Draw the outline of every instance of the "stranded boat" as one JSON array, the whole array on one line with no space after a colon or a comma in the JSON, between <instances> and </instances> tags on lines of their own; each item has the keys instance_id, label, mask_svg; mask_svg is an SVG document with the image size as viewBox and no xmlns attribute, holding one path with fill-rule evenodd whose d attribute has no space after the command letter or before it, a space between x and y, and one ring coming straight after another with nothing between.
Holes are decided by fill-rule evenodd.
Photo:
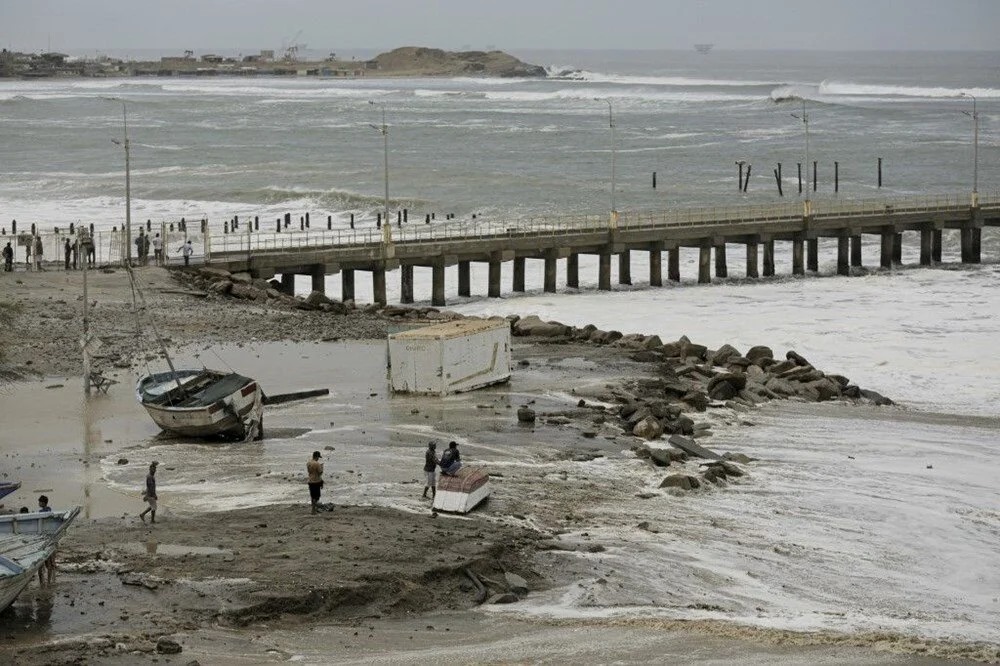
<instances>
[{"instance_id":1,"label":"stranded boat","mask_svg":"<svg viewBox=\"0 0 1000 666\"><path fill-rule=\"evenodd\" d=\"M140 379L136 387L137 398L157 425L165 431L192 437L222 437L242 440L263 439L263 393L258 383L253 379L231 372L224 372L206 369L177 370L149 375Z\"/></svg>"},{"instance_id":2,"label":"stranded boat","mask_svg":"<svg viewBox=\"0 0 1000 666\"><path fill-rule=\"evenodd\" d=\"M452 475L441 474L438 481L433 504L433 510L461 513L468 513L490 496L491 492L488 475L484 470L474 467L462 467Z\"/></svg>"},{"instance_id":3,"label":"stranded boat","mask_svg":"<svg viewBox=\"0 0 1000 666\"><path fill-rule=\"evenodd\" d=\"M56 550L58 542L73 519L78 515L80 507L63 511L41 512L0 516L0 612L8 608L29 583L44 563Z\"/></svg>"},{"instance_id":4,"label":"stranded boat","mask_svg":"<svg viewBox=\"0 0 1000 666\"><path fill-rule=\"evenodd\" d=\"M0 482L0 499L12 493L20 488L21 482Z\"/></svg>"}]
</instances>

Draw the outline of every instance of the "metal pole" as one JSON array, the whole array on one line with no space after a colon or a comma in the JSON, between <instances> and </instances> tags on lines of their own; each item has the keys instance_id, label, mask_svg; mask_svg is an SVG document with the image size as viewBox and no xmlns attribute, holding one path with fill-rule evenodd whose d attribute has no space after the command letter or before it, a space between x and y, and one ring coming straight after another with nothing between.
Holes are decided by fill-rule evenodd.
<instances>
[{"instance_id":1,"label":"metal pole","mask_svg":"<svg viewBox=\"0 0 1000 666\"><path fill-rule=\"evenodd\" d=\"M382 126L370 125L383 135L384 147L384 204L382 229L383 237L383 242L388 252L388 246L392 243L391 226L389 222L389 182L388 139L388 127L386 119L386 107L385 103L379 103L382 113ZM369 104L374 106L377 103L369 100Z\"/></svg>"},{"instance_id":2,"label":"metal pole","mask_svg":"<svg viewBox=\"0 0 1000 666\"><path fill-rule=\"evenodd\" d=\"M808 113L807 115L805 100L802 100L802 112L801 116L794 114L790 114L794 117L803 120L805 131L805 163L807 171L806 195L804 203L804 213L806 216L811 215L810 189L808 181L809 157L809 136ZM815 185L815 176L813 180Z\"/></svg>"},{"instance_id":3,"label":"metal pole","mask_svg":"<svg viewBox=\"0 0 1000 666\"><path fill-rule=\"evenodd\" d=\"M83 324L82 347L83 368L84 380L84 389L85 395L89 395L91 388L91 369L90 358L88 349L89 315L87 265L90 257L85 257L82 263L83 273Z\"/></svg>"},{"instance_id":4,"label":"metal pole","mask_svg":"<svg viewBox=\"0 0 1000 666\"><path fill-rule=\"evenodd\" d=\"M971 98L973 102L973 110L971 114L967 112L962 112L972 116L973 123L974 144L973 147L973 178L972 201L972 206L978 206L978 123L977 100L976 96L962 92L960 96Z\"/></svg>"},{"instance_id":5,"label":"metal pole","mask_svg":"<svg viewBox=\"0 0 1000 666\"><path fill-rule=\"evenodd\" d=\"M127 117L126 104L123 100L123 118L124 140L126 175L126 251L127 265L131 266L132 255L131 251L132 245L131 222L130 174L130 143L127 130Z\"/></svg>"}]
</instances>

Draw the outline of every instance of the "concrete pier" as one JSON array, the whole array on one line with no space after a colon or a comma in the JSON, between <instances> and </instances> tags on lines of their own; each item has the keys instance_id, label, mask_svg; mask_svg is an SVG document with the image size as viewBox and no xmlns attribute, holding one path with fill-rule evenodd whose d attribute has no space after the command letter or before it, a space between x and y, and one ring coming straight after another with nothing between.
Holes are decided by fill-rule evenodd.
<instances>
[{"instance_id":1,"label":"concrete pier","mask_svg":"<svg viewBox=\"0 0 1000 666\"><path fill-rule=\"evenodd\" d=\"M668 253L668 280L674 282L680 282L680 277L679 260L680 250L677 246L669 248Z\"/></svg>"},{"instance_id":2,"label":"concrete pier","mask_svg":"<svg viewBox=\"0 0 1000 666\"><path fill-rule=\"evenodd\" d=\"M726 245L724 241L715 245L714 249L715 253L715 275L719 278L724 278L728 277L728 273L726 251Z\"/></svg>"},{"instance_id":3,"label":"concrete pier","mask_svg":"<svg viewBox=\"0 0 1000 666\"><path fill-rule=\"evenodd\" d=\"M803 261L804 240L800 234L792 240L792 275L804 275L805 273Z\"/></svg>"},{"instance_id":4,"label":"concrete pier","mask_svg":"<svg viewBox=\"0 0 1000 666\"><path fill-rule=\"evenodd\" d=\"M850 241L851 245L851 250L850 263L852 267L860 267L863 265L862 248L862 238L860 234L851 235Z\"/></svg>"},{"instance_id":5,"label":"concrete pier","mask_svg":"<svg viewBox=\"0 0 1000 666\"><path fill-rule=\"evenodd\" d=\"M662 287L662 255L663 243L653 243L649 253L649 283L651 287Z\"/></svg>"},{"instance_id":6,"label":"concrete pier","mask_svg":"<svg viewBox=\"0 0 1000 666\"><path fill-rule=\"evenodd\" d=\"M557 253L551 250L546 253L544 260L544 265L543 290L547 293L555 293L557 281Z\"/></svg>"},{"instance_id":7,"label":"concrete pier","mask_svg":"<svg viewBox=\"0 0 1000 666\"><path fill-rule=\"evenodd\" d=\"M764 247L763 258L763 277L773 277L775 274L774 249L774 239L768 239L763 242Z\"/></svg>"},{"instance_id":8,"label":"concrete pier","mask_svg":"<svg viewBox=\"0 0 1000 666\"><path fill-rule=\"evenodd\" d=\"M403 304L412 304L414 301L414 266L410 265L402 265L400 268L400 302Z\"/></svg>"},{"instance_id":9,"label":"concrete pier","mask_svg":"<svg viewBox=\"0 0 1000 666\"><path fill-rule=\"evenodd\" d=\"M618 278L619 284L626 285L632 285L631 272L630 250L623 250L618 254L619 264Z\"/></svg>"},{"instance_id":10,"label":"concrete pier","mask_svg":"<svg viewBox=\"0 0 1000 666\"><path fill-rule=\"evenodd\" d=\"M894 233L890 232L884 232L881 234L880 265L883 268L891 268L892 264L894 239Z\"/></svg>"},{"instance_id":11,"label":"concrete pier","mask_svg":"<svg viewBox=\"0 0 1000 666\"><path fill-rule=\"evenodd\" d=\"M611 255L609 251L604 250L599 253L598 280L598 290L611 291Z\"/></svg>"},{"instance_id":12,"label":"concrete pier","mask_svg":"<svg viewBox=\"0 0 1000 666\"><path fill-rule=\"evenodd\" d=\"M710 241L706 240L701 245L699 253L699 266L698 283L711 283L711 252L712 248Z\"/></svg>"},{"instance_id":13,"label":"concrete pier","mask_svg":"<svg viewBox=\"0 0 1000 666\"><path fill-rule=\"evenodd\" d=\"M373 292L373 299L375 303L383 306L387 304L386 275L386 271L384 267L377 267L372 270Z\"/></svg>"},{"instance_id":14,"label":"concrete pier","mask_svg":"<svg viewBox=\"0 0 1000 666\"><path fill-rule=\"evenodd\" d=\"M837 270L838 275L850 276L850 264L849 260L850 246L850 239L847 235L838 237Z\"/></svg>"},{"instance_id":15,"label":"concrete pier","mask_svg":"<svg viewBox=\"0 0 1000 666\"><path fill-rule=\"evenodd\" d=\"M579 254L574 253L567 256L566 269L566 280L568 288L579 288Z\"/></svg>"},{"instance_id":16,"label":"concrete pier","mask_svg":"<svg viewBox=\"0 0 1000 666\"><path fill-rule=\"evenodd\" d=\"M745 246L746 252L746 278L759 278L758 263L758 255L759 257L758 244L756 241L748 241Z\"/></svg>"},{"instance_id":17,"label":"concrete pier","mask_svg":"<svg viewBox=\"0 0 1000 666\"><path fill-rule=\"evenodd\" d=\"M471 261L458 261L458 295L461 297L471 297Z\"/></svg>"},{"instance_id":18,"label":"concrete pier","mask_svg":"<svg viewBox=\"0 0 1000 666\"><path fill-rule=\"evenodd\" d=\"M341 295L342 301L355 300L355 279L354 270L348 269L341 272Z\"/></svg>"},{"instance_id":19,"label":"concrete pier","mask_svg":"<svg viewBox=\"0 0 1000 666\"><path fill-rule=\"evenodd\" d=\"M443 258L436 258L432 264L432 306L446 306L445 291L445 263Z\"/></svg>"},{"instance_id":20,"label":"concrete pier","mask_svg":"<svg viewBox=\"0 0 1000 666\"><path fill-rule=\"evenodd\" d=\"M818 258L819 254L818 249L818 238L811 238L806 241L807 253L807 269L812 272L818 272Z\"/></svg>"},{"instance_id":21,"label":"concrete pier","mask_svg":"<svg viewBox=\"0 0 1000 666\"><path fill-rule=\"evenodd\" d=\"M512 291L520 293L525 291L525 267L526 259L523 257L516 257L513 261Z\"/></svg>"},{"instance_id":22,"label":"concrete pier","mask_svg":"<svg viewBox=\"0 0 1000 666\"><path fill-rule=\"evenodd\" d=\"M492 258L488 263L488 296L492 298L501 298L501 270L502 264L500 258Z\"/></svg>"},{"instance_id":23,"label":"concrete pier","mask_svg":"<svg viewBox=\"0 0 1000 666\"><path fill-rule=\"evenodd\" d=\"M932 251L933 229L929 228L920 229L920 265L930 265L932 262Z\"/></svg>"}]
</instances>

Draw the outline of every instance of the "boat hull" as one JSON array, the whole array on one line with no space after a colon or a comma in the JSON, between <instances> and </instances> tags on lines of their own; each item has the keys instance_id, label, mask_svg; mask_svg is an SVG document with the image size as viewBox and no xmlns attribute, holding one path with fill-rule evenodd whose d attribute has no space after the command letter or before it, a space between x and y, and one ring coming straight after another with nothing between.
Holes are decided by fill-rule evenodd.
<instances>
[{"instance_id":1,"label":"boat hull","mask_svg":"<svg viewBox=\"0 0 1000 666\"><path fill-rule=\"evenodd\" d=\"M262 436L263 391L255 380L240 377L242 381L233 386L231 391L194 405L174 404L161 404L144 392L143 387L154 383L150 378L141 379L138 391L140 402L155 423L164 431L187 437L204 438L220 437L243 440L253 438L258 440Z\"/></svg>"},{"instance_id":2,"label":"boat hull","mask_svg":"<svg viewBox=\"0 0 1000 666\"><path fill-rule=\"evenodd\" d=\"M482 469L462 467L453 475L440 475L433 502L433 510L467 514L490 496L491 492L488 475Z\"/></svg>"},{"instance_id":3,"label":"boat hull","mask_svg":"<svg viewBox=\"0 0 1000 666\"><path fill-rule=\"evenodd\" d=\"M8 608L31 581L45 562L56 550L60 539L69 525L80 512L79 506L69 510L0 516L0 612Z\"/></svg>"}]
</instances>

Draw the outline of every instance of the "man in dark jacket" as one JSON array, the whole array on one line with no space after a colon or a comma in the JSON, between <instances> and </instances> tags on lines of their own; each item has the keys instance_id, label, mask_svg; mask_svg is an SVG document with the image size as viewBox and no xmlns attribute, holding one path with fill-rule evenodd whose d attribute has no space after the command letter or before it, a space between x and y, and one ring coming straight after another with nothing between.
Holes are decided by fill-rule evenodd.
<instances>
[{"instance_id":1,"label":"man in dark jacket","mask_svg":"<svg viewBox=\"0 0 1000 666\"><path fill-rule=\"evenodd\" d=\"M155 523L155 518L157 507L158 498L157 496L155 475L159 461L152 461L145 481L145 490L143 493L143 500L148 504L147 508L139 514L140 519L145 523L145 516L147 513L151 514L151 523Z\"/></svg>"},{"instance_id":2,"label":"man in dark jacket","mask_svg":"<svg viewBox=\"0 0 1000 666\"><path fill-rule=\"evenodd\" d=\"M430 490L432 499L436 496L436 469L438 464L438 460L436 452L436 441L430 441L425 455L425 464L423 468L426 477L425 486L422 497L426 499L428 490Z\"/></svg>"},{"instance_id":3,"label":"man in dark jacket","mask_svg":"<svg viewBox=\"0 0 1000 666\"><path fill-rule=\"evenodd\" d=\"M451 441L448 448L442 456L439 464L444 475L454 475L461 467L461 460L457 442Z\"/></svg>"}]
</instances>

